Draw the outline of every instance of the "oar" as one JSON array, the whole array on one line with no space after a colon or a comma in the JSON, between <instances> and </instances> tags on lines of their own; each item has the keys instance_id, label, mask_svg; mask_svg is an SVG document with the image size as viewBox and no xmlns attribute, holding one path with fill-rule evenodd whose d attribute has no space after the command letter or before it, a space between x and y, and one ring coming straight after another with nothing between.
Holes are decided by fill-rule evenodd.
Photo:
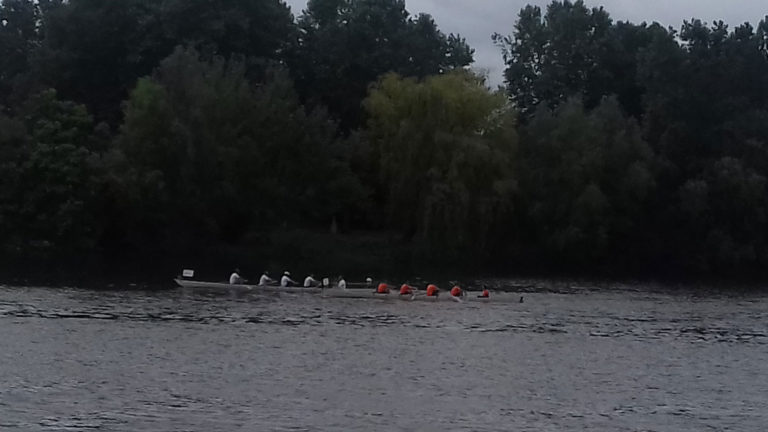
<instances>
[{"instance_id":1,"label":"oar","mask_svg":"<svg viewBox=\"0 0 768 432\"><path fill-rule=\"evenodd\" d=\"M418 297L424 297L426 296L426 292L425 289L422 293L422 290L418 289L416 285L412 285L408 284L411 286L413 293L412 297L414 299Z\"/></svg>"},{"instance_id":2,"label":"oar","mask_svg":"<svg viewBox=\"0 0 768 432\"><path fill-rule=\"evenodd\" d=\"M438 291L436 295L432 296L427 296L426 292L423 294L417 294L420 296L429 299L433 301L439 301L439 296L440 292Z\"/></svg>"}]
</instances>

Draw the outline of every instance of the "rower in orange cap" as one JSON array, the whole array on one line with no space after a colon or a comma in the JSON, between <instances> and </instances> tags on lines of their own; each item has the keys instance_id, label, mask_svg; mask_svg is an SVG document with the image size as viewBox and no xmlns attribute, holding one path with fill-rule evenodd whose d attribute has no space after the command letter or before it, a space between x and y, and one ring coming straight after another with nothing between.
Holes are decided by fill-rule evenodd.
<instances>
[{"instance_id":1,"label":"rower in orange cap","mask_svg":"<svg viewBox=\"0 0 768 432\"><path fill-rule=\"evenodd\" d=\"M389 294L390 292L390 290L387 284L385 283L380 283L377 288L376 293L377 294Z\"/></svg>"},{"instance_id":2,"label":"rower in orange cap","mask_svg":"<svg viewBox=\"0 0 768 432\"><path fill-rule=\"evenodd\" d=\"M451 296L456 297L461 297L462 295L462 289L457 285L455 285L451 290L450 292Z\"/></svg>"},{"instance_id":3,"label":"rower in orange cap","mask_svg":"<svg viewBox=\"0 0 768 432\"><path fill-rule=\"evenodd\" d=\"M399 295L400 294L401 296L408 295L413 295L413 289L407 284L403 284L400 289Z\"/></svg>"},{"instance_id":4,"label":"rower in orange cap","mask_svg":"<svg viewBox=\"0 0 768 432\"><path fill-rule=\"evenodd\" d=\"M437 286L433 284L429 284L427 287L426 292L426 296L429 297L437 297L439 293L439 290Z\"/></svg>"}]
</instances>

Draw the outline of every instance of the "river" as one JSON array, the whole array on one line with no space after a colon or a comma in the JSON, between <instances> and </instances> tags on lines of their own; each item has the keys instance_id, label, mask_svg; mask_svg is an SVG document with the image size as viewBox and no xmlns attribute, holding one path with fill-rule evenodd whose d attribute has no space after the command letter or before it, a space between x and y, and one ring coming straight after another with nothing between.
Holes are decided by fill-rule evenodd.
<instances>
[{"instance_id":1,"label":"river","mask_svg":"<svg viewBox=\"0 0 768 432\"><path fill-rule=\"evenodd\" d=\"M616 288L573 288L566 292L524 293L525 303L500 304L397 302L321 298L311 295L222 293L184 290L128 291L0 287L0 430L7 431L450 431L764 431L768 418L768 298L762 294L732 294Z\"/></svg>"}]
</instances>

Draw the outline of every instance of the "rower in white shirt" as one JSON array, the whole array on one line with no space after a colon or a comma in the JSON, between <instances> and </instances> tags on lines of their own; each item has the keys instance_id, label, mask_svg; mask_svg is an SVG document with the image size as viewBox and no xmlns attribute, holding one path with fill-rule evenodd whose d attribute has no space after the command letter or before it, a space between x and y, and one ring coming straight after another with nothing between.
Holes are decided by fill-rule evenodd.
<instances>
[{"instance_id":1,"label":"rower in white shirt","mask_svg":"<svg viewBox=\"0 0 768 432\"><path fill-rule=\"evenodd\" d=\"M277 282L269 277L269 272L265 271L260 278L259 283L259 285L269 285L274 283Z\"/></svg>"},{"instance_id":2,"label":"rower in white shirt","mask_svg":"<svg viewBox=\"0 0 768 432\"><path fill-rule=\"evenodd\" d=\"M229 279L229 283L232 284L241 284L245 282L245 280L240 276L240 272L239 268L234 270Z\"/></svg>"},{"instance_id":3,"label":"rower in white shirt","mask_svg":"<svg viewBox=\"0 0 768 432\"><path fill-rule=\"evenodd\" d=\"M282 287L286 287L290 286L297 285L297 282L296 282L290 278L290 272L287 271L286 270L281 278L280 285Z\"/></svg>"},{"instance_id":4,"label":"rower in white shirt","mask_svg":"<svg viewBox=\"0 0 768 432\"><path fill-rule=\"evenodd\" d=\"M339 279L337 283L337 288L342 289L346 289L347 287L347 285L345 280L343 276L339 276Z\"/></svg>"},{"instance_id":5,"label":"rower in white shirt","mask_svg":"<svg viewBox=\"0 0 768 432\"><path fill-rule=\"evenodd\" d=\"M310 287L319 285L320 282L314 279L313 274L311 274L305 278L303 287Z\"/></svg>"}]
</instances>

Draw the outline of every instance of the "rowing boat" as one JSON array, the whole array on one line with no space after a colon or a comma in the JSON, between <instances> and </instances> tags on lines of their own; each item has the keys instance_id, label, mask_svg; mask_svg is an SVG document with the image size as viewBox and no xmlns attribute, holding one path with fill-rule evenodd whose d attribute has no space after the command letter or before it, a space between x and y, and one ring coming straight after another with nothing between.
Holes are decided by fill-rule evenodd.
<instances>
[{"instance_id":1,"label":"rowing boat","mask_svg":"<svg viewBox=\"0 0 768 432\"><path fill-rule=\"evenodd\" d=\"M375 287L372 283L362 282L348 282L346 286L348 290L349 289L365 289L370 290L375 289Z\"/></svg>"},{"instance_id":2,"label":"rowing boat","mask_svg":"<svg viewBox=\"0 0 768 432\"><path fill-rule=\"evenodd\" d=\"M246 290L251 291L274 292L310 293L317 293L321 292L321 287L297 287L295 286L285 287L274 285L267 285L235 284L213 282L197 281L177 278L173 280L180 286L184 288L210 289L225 290Z\"/></svg>"},{"instance_id":3,"label":"rowing boat","mask_svg":"<svg viewBox=\"0 0 768 432\"><path fill-rule=\"evenodd\" d=\"M348 289L312 287L283 287L274 285L240 284L231 284L224 282L212 282L198 281L187 279L177 278L173 280L181 287L193 289L233 290L257 292L276 292L299 293L321 294L322 297L330 298L366 299L398 301L447 302L487 302L500 303L517 302L516 298L504 293L492 293L490 297L480 297L477 292L465 291L465 296L455 297L446 292L436 297L432 296L428 297L424 291L416 290L414 295L400 295L396 290L384 295L365 289Z\"/></svg>"},{"instance_id":4,"label":"rowing boat","mask_svg":"<svg viewBox=\"0 0 768 432\"><path fill-rule=\"evenodd\" d=\"M322 291L322 297L339 298L368 299L385 300L414 301L419 301L440 302L444 301L453 302L462 302L466 301L479 302L490 302L492 297L481 297L468 291L466 296L456 297L452 296L448 293L444 293L438 296L426 296L425 292L416 291L414 295L401 295L397 292L391 292L387 294L382 294L370 291L353 290L344 290L336 288L334 289L327 289ZM494 302L502 299L494 297Z\"/></svg>"}]
</instances>

